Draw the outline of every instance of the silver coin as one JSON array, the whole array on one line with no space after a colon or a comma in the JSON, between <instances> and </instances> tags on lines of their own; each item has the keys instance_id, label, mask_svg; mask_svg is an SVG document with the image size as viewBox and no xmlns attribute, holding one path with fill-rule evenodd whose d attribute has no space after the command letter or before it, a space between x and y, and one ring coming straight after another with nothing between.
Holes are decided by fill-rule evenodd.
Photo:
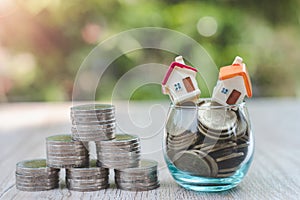
<instances>
[{"instance_id":1,"label":"silver coin","mask_svg":"<svg viewBox=\"0 0 300 200\"><path fill-rule=\"evenodd\" d=\"M221 108L219 109L199 109L198 114L198 119L202 125L208 129L219 131L231 129L236 123L237 121L237 117L234 111L222 109Z\"/></svg>"},{"instance_id":2,"label":"silver coin","mask_svg":"<svg viewBox=\"0 0 300 200\"><path fill-rule=\"evenodd\" d=\"M59 170L47 167L46 160L47 159L36 159L34 160L27 160L19 162L16 165L16 173L26 175L26 174L38 176L41 175L46 175L54 173L54 174L59 172Z\"/></svg>"},{"instance_id":3,"label":"silver coin","mask_svg":"<svg viewBox=\"0 0 300 200\"><path fill-rule=\"evenodd\" d=\"M131 175L126 174L126 175L115 174L115 179L120 180L118 181L133 182L141 182L139 181L152 182L158 180L158 178L157 173L150 176L151 175L141 175L137 176L133 174Z\"/></svg>"},{"instance_id":4,"label":"silver coin","mask_svg":"<svg viewBox=\"0 0 300 200\"><path fill-rule=\"evenodd\" d=\"M71 112L78 112L82 113L94 111L97 112L105 112L114 110L116 108L112 105L108 104L86 104L82 105L79 105L73 106L70 108Z\"/></svg>"},{"instance_id":5,"label":"silver coin","mask_svg":"<svg viewBox=\"0 0 300 200\"><path fill-rule=\"evenodd\" d=\"M184 151L180 153L179 153L174 157L176 157L173 162L174 165L179 169L186 172L190 173L194 175L206 177L210 177L211 175L211 169L210 165L207 161L207 160L200 156L196 153L193 151Z\"/></svg>"},{"instance_id":6,"label":"silver coin","mask_svg":"<svg viewBox=\"0 0 300 200\"><path fill-rule=\"evenodd\" d=\"M75 126L96 126L100 125L98 126L104 125L115 124L116 120L117 119L113 118L112 119L100 121L94 121L80 122L72 120L71 121L72 125Z\"/></svg>"},{"instance_id":7,"label":"silver coin","mask_svg":"<svg viewBox=\"0 0 300 200\"><path fill-rule=\"evenodd\" d=\"M111 118L103 120L92 120L86 121L80 120L82 121L74 120L72 119L71 121L72 125L102 125L114 123L116 122L116 120L113 116L113 118Z\"/></svg>"},{"instance_id":8,"label":"silver coin","mask_svg":"<svg viewBox=\"0 0 300 200\"><path fill-rule=\"evenodd\" d=\"M198 116L196 107L177 107L176 109L172 109L169 115L168 119L173 119L167 121L166 128L168 133L173 136L180 135L186 131L187 130L189 130L197 124L197 116Z\"/></svg>"},{"instance_id":9,"label":"silver coin","mask_svg":"<svg viewBox=\"0 0 300 200\"><path fill-rule=\"evenodd\" d=\"M128 168L137 167L139 165L138 162L134 162L132 163L100 163L99 165L106 168L119 169Z\"/></svg>"},{"instance_id":10,"label":"silver coin","mask_svg":"<svg viewBox=\"0 0 300 200\"><path fill-rule=\"evenodd\" d=\"M104 130L115 128L116 126L115 122L110 122L112 123L103 124L87 125L79 125L81 124L72 125L71 131L73 131L73 130L78 132L83 131L106 131Z\"/></svg>"},{"instance_id":11,"label":"silver coin","mask_svg":"<svg viewBox=\"0 0 300 200\"><path fill-rule=\"evenodd\" d=\"M220 162L231 159L239 157L244 156L244 153L243 152L239 152L237 153L233 153L229 155L219 158L216 159L216 162Z\"/></svg>"},{"instance_id":12,"label":"silver coin","mask_svg":"<svg viewBox=\"0 0 300 200\"><path fill-rule=\"evenodd\" d=\"M32 181L28 180L24 180L19 178L16 179L16 184L24 186L49 186L54 185L59 183L59 179L53 180L42 180L44 179L40 180Z\"/></svg>"},{"instance_id":13,"label":"silver coin","mask_svg":"<svg viewBox=\"0 0 300 200\"><path fill-rule=\"evenodd\" d=\"M66 157L81 156L87 156L88 154L88 152L86 151L79 151L73 152L67 151L63 152L65 151L55 151L47 150L47 154L45 154L51 157Z\"/></svg>"},{"instance_id":14,"label":"silver coin","mask_svg":"<svg viewBox=\"0 0 300 200\"><path fill-rule=\"evenodd\" d=\"M66 178L73 179L94 179L107 178L108 180L109 174L108 172L95 172L91 173L80 172L76 173L66 173ZM71 169L70 167L69 169Z\"/></svg>"},{"instance_id":15,"label":"silver coin","mask_svg":"<svg viewBox=\"0 0 300 200\"><path fill-rule=\"evenodd\" d=\"M192 141L187 141L182 143L178 143L176 144L175 142L175 145L172 141L172 144L170 141L167 145L167 147L171 149L182 150L188 149L189 147L195 144L196 140L190 140Z\"/></svg>"},{"instance_id":16,"label":"silver coin","mask_svg":"<svg viewBox=\"0 0 300 200\"><path fill-rule=\"evenodd\" d=\"M99 142L100 146L101 146L105 147L103 146L119 145L124 146L122 145L127 145L134 144L138 142L140 142L140 141L139 137L135 136L136 135L122 134L115 134L116 138L113 140L105 141L101 141Z\"/></svg>"},{"instance_id":17,"label":"silver coin","mask_svg":"<svg viewBox=\"0 0 300 200\"><path fill-rule=\"evenodd\" d=\"M128 187L116 184L117 188L122 190L135 191L146 191L156 189L161 186L159 185L161 184L152 185L154 186L144 187L136 187L136 186L134 187L130 186L132 187Z\"/></svg>"},{"instance_id":18,"label":"silver coin","mask_svg":"<svg viewBox=\"0 0 300 200\"><path fill-rule=\"evenodd\" d=\"M173 141L177 141L179 142L181 141L193 139L198 137L198 135L199 134L188 131L183 132L182 134L178 135L175 136L171 135L168 134L168 139Z\"/></svg>"},{"instance_id":19,"label":"silver coin","mask_svg":"<svg viewBox=\"0 0 300 200\"><path fill-rule=\"evenodd\" d=\"M26 174L20 174L16 172L16 174L15 172L16 178L24 179L29 180L33 180L50 179L55 179L59 177L59 172L51 173L47 173L39 174L32 172L34 173Z\"/></svg>"},{"instance_id":20,"label":"silver coin","mask_svg":"<svg viewBox=\"0 0 300 200\"><path fill-rule=\"evenodd\" d=\"M59 179L53 180L39 180L35 181L25 180L18 178L16 180L16 184L20 185L21 186L49 186L54 185L59 183Z\"/></svg>"},{"instance_id":21,"label":"silver coin","mask_svg":"<svg viewBox=\"0 0 300 200\"><path fill-rule=\"evenodd\" d=\"M106 110L105 112L99 111L89 110L91 111L82 111L84 112L78 111L72 111L71 109L70 113L70 116L73 117L92 117L97 116L95 117L102 116L108 116L113 115L115 114L115 110L113 109L111 110Z\"/></svg>"},{"instance_id":22,"label":"silver coin","mask_svg":"<svg viewBox=\"0 0 300 200\"><path fill-rule=\"evenodd\" d=\"M76 179L68 178L65 180L69 183L76 185L81 185L96 184L101 184L106 183L108 182L108 178L106 177L102 178L92 179Z\"/></svg>"},{"instance_id":23,"label":"silver coin","mask_svg":"<svg viewBox=\"0 0 300 200\"><path fill-rule=\"evenodd\" d=\"M234 175L235 173L236 172L233 172L229 173L221 173L217 174L217 176L215 177L220 178L227 178Z\"/></svg>"},{"instance_id":24,"label":"silver coin","mask_svg":"<svg viewBox=\"0 0 300 200\"><path fill-rule=\"evenodd\" d=\"M86 137L91 136L107 137L114 136L115 138L115 128L110 128L112 129L106 129L94 131L84 131L80 130L80 131L75 130L71 130L72 132L72 136L74 140L74 135L75 137L78 136L88 136Z\"/></svg>"},{"instance_id":25,"label":"silver coin","mask_svg":"<svg viewBox=\"0 0 300 200\"><path fill-rule=\"evenodd\" d=\"M218 132L206 129L205 129L200 125L202 124L199 124L198 129L202 134L214 140L225 140L230 139L233 135L233 130L225 132L221 132L221 131Z\"/></svg>"},{"instance_id":26,"label":"silver coin","mask_svg":"<svg viewBox=\"0 0 300 200\"><path fill-rule=\"evenodd\" d=\"M199 157L200 157L206 160L210 167L211 171L210 177L216 177L216 176L218 172L218 166L214 158L209 155L206 155L208 154L204 152L199 150L193 150L195 153L199 155Z\"/></svg>"},{"instance_id":27,"label":"silver coin","mask_svg":"<svg viewBox=\"0 0 300 200\"><path fill-rule=\"evenodd\" d=\"M199 150L209 153L214 152L222 150L229 148L233 148L237 146L236 143L232 142L227 142L229 143L225 143L219 144L221 143L213 144L202 148Z\"/></svg>"},{"instance_id":28,"label":"silver coin","mask_svg":"<svg viewBox=\"0 0 300 200\"><path fill-rule=\"evenodd\" d=\"M88 159L88 154L81 155L77 154L79 155L72 155L68 156L62 155L55 155L47 154L47 162L50 159L57 160L70 161L77 160L81 160Z\"/></svg>"},{"instance_id":29,"label":"silver coin","mask_svg":"<svg viewBox=\"0 0 300 200\"><path fill-rule=\"evenodd\" d=\"M141 155L126 156L120 157L115 157L117 156L112 157L106 156L102 156L98 154L97 157L98 155L98 159L100 162L104 162L106 163L110 162L113 163L111 162L121 163L119 162L125 163L130 162L134 162L138 160L140 160Z\"/></svg>"},{"instance_id":30,"label":"silver coin","mask_svg":"<svg viewBox=\"0 0 300 200\"><path fill-rule=\"evenodd\" d=\"M127 173L120 172L115 170L115 178L117 178L127 180L138 180L149 179L153 180L151 179L156 179L158 178L158 174L157 170L149 171L145 171L137 173L131 173L133 172Z\"/></svg>"},{"instance_id":31,"label":"silver coin","mask_svg":"<svg viewBox=\"0 0 300 200\"><path fill-rule=\"evenodd\" d=\"M51 136L46 138L46 142L50 144L54 144L53 145L57 143L59 144L57 145L62 144L70 144L74 143L73 144L77 143L80 144L80 142L77 142L73 141L71 135L67 134L65 135L57 135Z\"/></svg>"},{"instance_id":32,"label":"silver coin","mask_svg":"<svg viewBox=\"0 0 300 200\"><path fill-rule=\"evenodd\" d=\"M221 173L228 173L235 172L240 168L238 167L232 167L234 168L221 169L220 168L218 172Z\"/></svg>"},{"instance_id":33,"label":"silver coin","mask_svg":"<svg viewBox=\"0 0 300 200\"><path fill-rule=\"evenodd\" d=\"M96 147L97 152L102 153L102 152L105 153L113 152L116 153L121 153L125 152L123 153L132 152L141 151L141 146L139 145L137 146L135 146L127 148L120 146L118 146L110 148L102 148L104 149Z\"/></svg>"},{"instance_id":34,"label":"silver coin","mask_svg":"<svg viewBox=\"0 0 300 200\"><path fill-rule=\"evenodd\" d=\"M84 115L72 114L70 115L71 121L82 122L99 121L105 121L110 120L115 118L115 113L113 112L108 114L104 114Z\"/></svg>"},{"instance_id":35,"label":"silver coin","mask_svg":"<svg viewBox=\"0 0 300 200\"><path fill-rule=\"evenodd\" d=\"M109 186L109 184L105 184L103 185L95 186L87 187L81 188L83 187L77 187L67 186L69 190L71 190L81 192L89 192L101 190L103 189L107 189Z\"/></svg>"},{"instance_id":36,"label":"silver coin","mask_svg":"<svg viewBox=\"0 0 300 200\"><path fill-rule=\"evenodd\" d=\"M72 152L74 153L66 152L62 152L58 153L58 152L47 151L47 158L50 157L78 157L87 156L88 154L88 152Z\"/></svg>"},{"instance_id":37,"label":"silver coin","mask_svg":"<svg viewBox=\"0 0 300 200\"><path fill-rule=\"evenodd\" d=\"M156 170L158 165L158 163L156 161L147 159L142 159L139 164L139 167L135 168L133 168L118 170L121 172L125 172L129 173L136 172L140 172Z\"/></svg>"},{"instance_id":38,"label":"silver coin","mask_svg":"<svg viewBox=\"0 0 300 200\"><path fill-rule=\"evenodd\" d=\"M110 174L109 173L109 169L96 166L94 167L88 166L85 168L80 168L68 169L66 172L66 174L73 175L84 175L86 176L95 174L94 175Z\"/></svg>"},{"instance_id":39,"label":"silver coin","mask_svg":"<svg viewBox=\"0 0 300 200\"><path fill-rule=\"evenodd\" d=\"M46 142L47 148L57 149L61 149L66 150L64 149L69 149L73 148L74 150L78 149L79 150L83 149L87 149L88 145L88 143L80 142L82 141L77 141L73 140L72 142L66 143L52 143Z\"/></svg>"},{"instance_id":40,"label":"silver coin","mask_svg":"<svg viewBox=\"0 0 300 200\"><path fill-rule=\"evenodd\" d=\"M102 151L101 153L99 150L98 154L102 157L125 157L138 156L142 153L141 152L140 150L136 150L134 151L130 151L124 152L126 151L120 152L111 152L113 151L109 152L108 151L104 152Z\"/></svg>"},{"instance_id":41,"label":"silver coin","mask_svg":"<svg viewBox=\"0 0 300 200\"><path fill-rule=\"evenodd\" d=\"M113 132L111 133L107 133L109 134L103 133L105 134L75 134L77 133L72 134L73 139L84 141L86 139L87 141L91 141L91 139L95 139L95 141L110 140L114 139L115 138L115 134Z\"/></svg>"},{"instance_id":42,"label":"silver coin","mask_svg":"<svg viewBox=\"0 0 300 200\"><path fill-rule=\"evenodd\" d=\"M82 141L100 141L114 139L114 137L110 138L109 137L105 138L101 137L86 137L74 136L74 139Z\"/></svg>"},{"instance_id":43,"label":"silver coin","mask_svg":"<svg viewBox=\"0 0 300 200\"><path fill-rule=\"evenodd\" d=\"M160 184L159 183L159 181L149 182L128 182L116 181L116 183L118 186L129 187L150 187L156 185Z\"/></svg>"},{"instance_id":44,"label":"silver coin","mask_svg":"<svg viewBox=\"0 0 300 200\"><path fill-rule=\"evenodd\" d=\"M246 120L242 118L238 120L237 128L236 129L234 135L235 137L239 138L245 135L247 130L247 126L248 126L246 121L244 121Z\"/></svg>"},{"instance_id":45,"label":"silver coin","mask_svg":"<svg viewBox=\"0 0 300 200\"><path fill-rule=\"evenodd\" d=\"M23 186L16 184L16 188L19 190L24 191L40 191L51 190L59 187L58 183L57 185L47 186L32 186L34 187L27 186Z\"/></svg>"},{"instance_id":46,"label":"silver coin","mask_svg":"<svg viewBox=\"0 0 300 200\"><path fill-rule=\"evenodd\" d=\"M103 145L103 141L102 143L99 141L94 142L96 143L96 147L97 151L109 151L109 152L113 151L122 150L129 151L137 148L141 148L140 142L139 141L129 144L124 144L120 145L113 143L110 145Z\"/></svg>"},{"instance_id":47,"label":"silver coin","mask_svg":"<svg viewBox=\"0 0 300 200\"><path fill-rule=\"evenodd\" d=\"M68 164L55 164L55 163L53 164L49 163L48 166L54 168L60 168L58 169L65 168L73 168L80 167L84 167L88 165L87 163L83 163L75 164L74 163Z\"/></svg>"},{"instance_id":48,"label":"silver coin","mask_svg":"<svg viewBox=\"0 0 300 200\"><path fill-rule=\"evenodd\" d=\"M65 172L70 173L86 173L86 172L88 173L93 172L91 173L96 172L109 172L109 170L105 168L98 167L97 164L97 160L94 159L89 162L89 167L87 168L77 168L69 169Z\"/></svg>"},{"instance_id":49,"label":"silver coin","mask_svg":"<svg viewBox=\"0 0 300 200\"><path fill-rule=\"evenodd\" d=\"M24 182L16 181L16 184L21 187L41 187L39 186L48 187L52 187L59 184L59 181L58 180L54 182L41 182L43 183L35 182L30 182L32 183Z\"/></svg>"},{"instance_id":50,"label":"silver coin","mask_svg":"<svg viewBox=\"0 0 300 200\"><path fill-rule=\"evenodd\" d=\"M216 143L212 143L206 142L208 143L201 143L194 146L193 149L199 150L203 150L201 149L204 148L215 144Z\"/></svg>"}]
</instances>

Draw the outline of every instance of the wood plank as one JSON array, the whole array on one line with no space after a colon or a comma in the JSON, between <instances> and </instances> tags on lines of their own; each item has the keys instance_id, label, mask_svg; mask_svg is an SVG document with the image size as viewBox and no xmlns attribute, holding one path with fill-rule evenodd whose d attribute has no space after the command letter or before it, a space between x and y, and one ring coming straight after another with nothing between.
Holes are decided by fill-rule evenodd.
<instances>
[{"instance_id":1,"label":"wood plank","mask_svg":"<svg viewBox=\"0 0 300 200\"><path fill-rule=\"evenodd\" d=\"M40 192L26 192L18 191L15 187L15 179L14 175L15 165L20 160L45 157L45 137L55 134L68 133L70 128L69 116L68 112L71 103L47 104L8 104L0 106L0 120L10 124L0 125L1 146L0 161L0 199L298 199L300 195L300 151L299 146L300 136L299 132L300 128L300 101L293 99L276 100L272 99L259 99L248 102L249 110L252 121L253 131L256 137L256 149L253 163L248 174L239 186L229 191L217 193L202 193L185 190L177 185L172 179L163 160L162 151L162 129L168 108L168 102L131 102L129 106L126 102L116 102L118 126L119 131L124 131L139 135L142 139L142 149L143 157L159 160L159 174L161 185L160 189L144 192L132 192L119 190L112 184L110 189L93 192L80 192L68 191L63 185L63 176L61 181L62 185L60 189ZM26 119L26 116L30 116L30 112L40 117ZM4 120L9 114L10 120ZM22 124L22 120L29 122ZM111 184L114 178L111 176ZM14 120L13 116L18 116ZM130 115L127 114L129 109ZM132 123L130 119L136 123Z\"/></svg>"}]
</instances>

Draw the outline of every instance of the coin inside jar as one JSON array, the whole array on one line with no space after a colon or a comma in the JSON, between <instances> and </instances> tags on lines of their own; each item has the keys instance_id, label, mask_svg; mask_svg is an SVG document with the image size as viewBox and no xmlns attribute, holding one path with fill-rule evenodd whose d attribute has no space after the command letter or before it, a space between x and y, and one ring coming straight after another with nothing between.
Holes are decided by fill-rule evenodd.
<instances>
[{"instance_id":1,"label":"coin inside jar","mask_svg":"<svg viewBox=\"0 0 300 200\"><path fill-rule=\"evenodd\" d=\"M173 164L179 169L183 171L185 171L194 175L202 176L205 177L209 177L214 176L217 170L217 166L212 158L206 154L200 151L197 152L193 151L184 151L175 155L175 160L174 158Z\"/></svg>"},{"instance_id":2,"label":"coin inside jar","mask_svg":"<svg viewBox=\"0 0 300 200\"><path fill-rule=\"evenodd\" d=\"M211 108L213 109L199 109L198 114L198 119L201 124L208 129L219 131L229 130L233 127L234 127L237 122L237 117L234 111L223 109Z\"/></svg>"}]
</instances>

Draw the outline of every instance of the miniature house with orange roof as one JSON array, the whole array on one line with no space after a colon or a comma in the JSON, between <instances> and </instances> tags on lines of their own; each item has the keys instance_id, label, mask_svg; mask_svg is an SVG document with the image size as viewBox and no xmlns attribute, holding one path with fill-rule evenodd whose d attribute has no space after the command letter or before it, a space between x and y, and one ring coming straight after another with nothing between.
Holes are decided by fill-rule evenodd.
<instances>
[{"instance_id":1,"label":"miniature house with orange roof","mask_svg":"<svg viewBox=\"0 0 300 200\"><path fill-rule=\"evenodd\" d=\"M196 80L197 69L196 69L185 64L183 60L182 56L179 56L175 58L175 62L172 62L163 80L162 85L162 92L169 95L171 100L172 100L173 104L179 104L187 101L191 101L196 103L201 93Z\"/></svg>"},{"instance_id":2,"label":"miniature house with orange roof","mask_svg":"<svg viewBox=\"0 0 300 200\"><path fill-rule=\"evenodd\" d=\"M212 100L223 105L230 105L237 104L243 101L244 97L246 96L250 98L251 96L252 98L252 88L250 79L245 65L242 58L237 56L234 61L232 65L223 67L220 69L219 76L219 80L213 91Z\"/></svg>"}]
</instances>

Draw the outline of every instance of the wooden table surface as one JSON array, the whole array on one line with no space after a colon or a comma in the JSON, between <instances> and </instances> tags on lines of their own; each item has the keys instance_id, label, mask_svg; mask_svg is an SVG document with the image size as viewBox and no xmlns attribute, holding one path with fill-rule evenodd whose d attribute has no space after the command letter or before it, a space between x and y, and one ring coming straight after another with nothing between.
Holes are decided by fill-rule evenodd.
<instances>
[{"instance_id":1,"label":"wooden table surface","mask_svg":"<svg viewBox=\"0 0 300 200\"><path fill-rule=\"evenodd\" d=\"M95 192L79 192L69 191L64 187L63 172L61 176L61 185L59 189L40 192L26 192L18 191L15 186L15 164L19 161L26 159L45 158L45 137L52 135L70 133L69 108L73 103L28 103L6 104L0 105L0 168L0 199L129 199L256 199L300 199L300 100L292 99L255 99L247 103L256 140L254 161L245 179L235 188L225 192L213 193L205 193L189 191L180 187L174 182L167 169L162 156L162 139L163 127L168 108L168 102L115 102L116 108L118 130L129 133L140 135L143 157L157 160L159 164L159 177L161 184L160 189L144 192L133 192L118 190L113 183L113 175L110 176L111 188ZM95 152L92 145L91 156L95 158Z\"/></svg>"}]
</instances>

